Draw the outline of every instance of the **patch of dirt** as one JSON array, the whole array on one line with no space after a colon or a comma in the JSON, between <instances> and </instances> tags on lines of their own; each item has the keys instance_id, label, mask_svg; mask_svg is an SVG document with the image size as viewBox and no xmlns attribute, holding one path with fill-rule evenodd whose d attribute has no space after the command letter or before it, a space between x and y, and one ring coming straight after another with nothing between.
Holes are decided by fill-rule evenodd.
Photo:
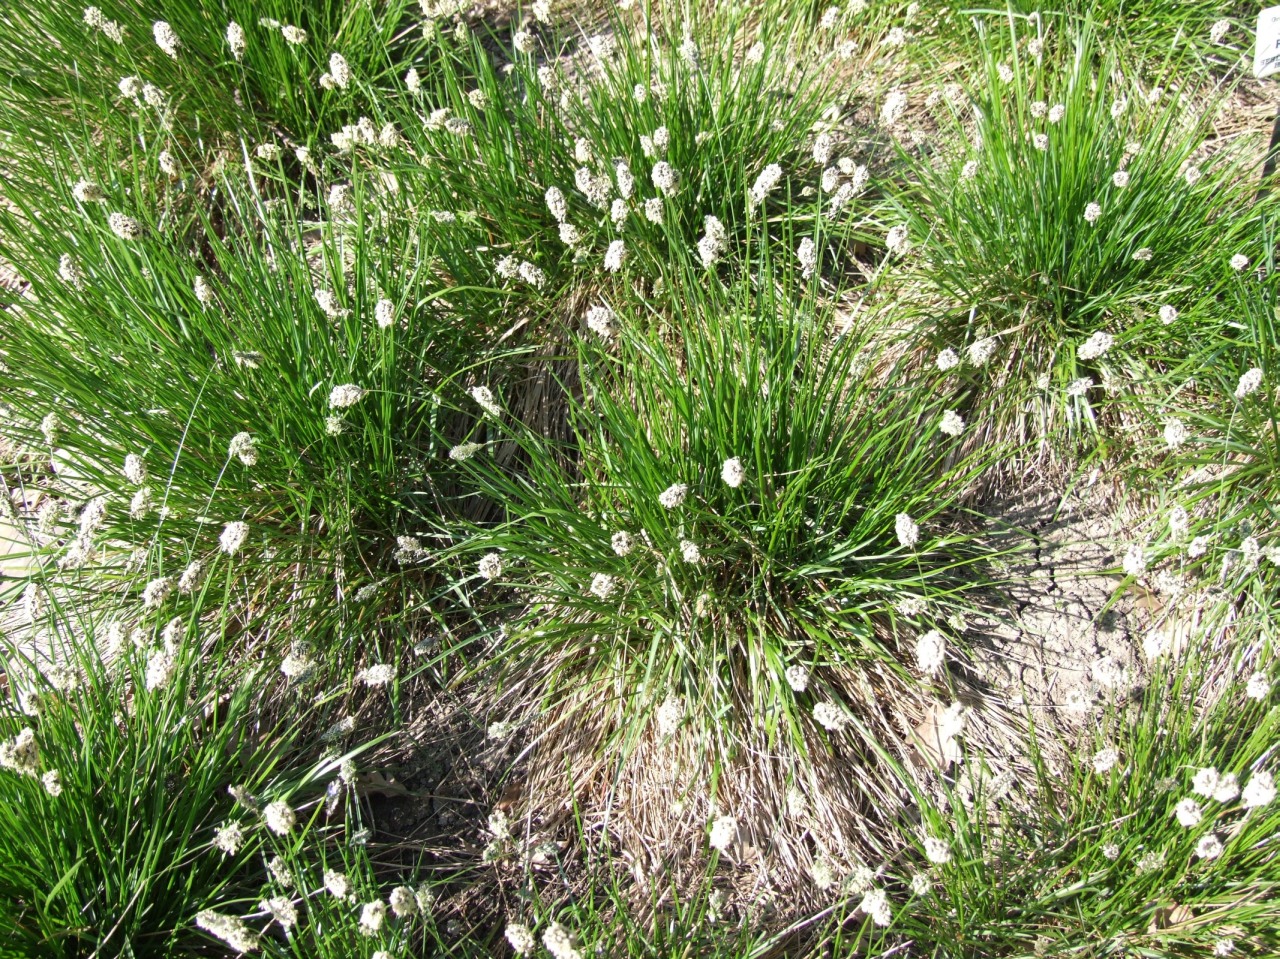
<instances>
[{"instance_id":1,"label":"patch of dirt","mask_svg":"<svg viewBox=\"0 0 1280 959\"><path fill-rule=\"evenodd\" d=\"M1153 611L1137 590L1115 594L1126 578L1118 571L1130 538L1131 519L1097 487L1078 487L1064 495L1039 485L988 506L994 523L1023 530L1030 538L1032 547L1009 561L1009 615L991 629L976 651L978 673L1037 726L1070 734L1085 727L1103 699L1123 700L1139 689L1143 678L1142 635L1155 624Z\"/></svg>"}]
</instances>

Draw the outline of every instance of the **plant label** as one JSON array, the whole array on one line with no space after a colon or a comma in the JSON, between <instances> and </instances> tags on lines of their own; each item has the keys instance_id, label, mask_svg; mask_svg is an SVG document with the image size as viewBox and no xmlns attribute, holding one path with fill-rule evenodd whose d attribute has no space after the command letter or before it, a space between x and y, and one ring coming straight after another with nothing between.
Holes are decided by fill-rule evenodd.
<instances>
[{"instance_id":1,"label":"plant label","mask_svg":"<svg viewBox=\"0 0 1280 959\"><path fill-rule=\"evenodd\" d=\"M1280 71L1280 6L1265 9L1260 12L1257 25L1255 54L1253 71L1256 78L1262 78Z\"/></svg>"}]
</instances>

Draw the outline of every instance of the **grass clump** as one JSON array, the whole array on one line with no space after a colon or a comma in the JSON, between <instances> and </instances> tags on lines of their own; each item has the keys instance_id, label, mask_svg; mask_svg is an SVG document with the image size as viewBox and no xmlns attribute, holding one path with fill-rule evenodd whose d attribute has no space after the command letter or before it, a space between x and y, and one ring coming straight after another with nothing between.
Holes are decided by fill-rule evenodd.
<instances>
[{"instance_id":1,"label":"grass clump","mask_svg":"<svg viewBox=\"0 0 1280 959\"><path fill-rule=\"evenodd\" d=\"M810 158L813 126L820 125L829 92L818 67L800 58L808 50L804 38L785 31L753 42L741 17L730 11L677 24L655 10L643 22L619 14L609 35L588 40L545 26L484 39L470 32L460 41L442 32L436 39L439 70L416 80L417 91L395 123L426 168L415 166L405 185L422 211L449 204L434 216L448 223L440 250L442 266L458 281L460 302L477 315L500 315L511 329L545 337L543 316L563 320L562 302L595 287L678 280L680 263L723 264L746 235L750 210L756 218L794 214L790 197L817 188L823 168ZM851 231L847 205L857 193L847 186L827 215L846 214L829 228L837 235ZM830 146L827 201L847 177L836 171ZM504 289L500 300L486 292L494 284ZM545 57L561 48L567 52L558 62ZM709 229L716 241L698 247ZM500 42L501 58L488 48Z\"/></svg>"},{"instance_id":2,"label":"grass clump","mask_svg":"<svg viewBox=\"0 0 1280 959\"><path fill-rule=\"evenodd\" d=\"M399 874L391 887L384 883L359 835L345 827L327 827L314 819L283 837L270 837L275 853L267 863L260 891L243 901L229 900L197 914L194 924L212 941L235 952L252 942L252 951L265 956L330 959L369 959L444 947L431 919L437 899L431 885ZM343 784L334 796L349 792L349 773L340 770L334 782Z\"/></svg>"},{"instance_id":3,"label":"grass clump","mask_svg":"<svg viewBox=\"0 0 1280 959\"><path fill-rule=\"evenodd\" d=\"M253 722L260 709L260 680L252 674L239 676L228 662L217 668L203 657L202 643L180 619L163 630L143 627L130 638L120 623L64 623L65 629L84 629L112 657L104 660L85 648L53 663L5 655L9 686L25 688L26 715L9 703L0 719L0 739L4 742L0 780L1 887L6 905L0 912L0 934L14 954L77 957L104 953L168 957L188 941L191 915L236 885L238 867L214 847L220 843L248 858L262 845L262 828L253 823L218 835L233 804L227 788L234 784L256 791L270 784L291 744L283 729Z\"/></svg>"},{"instance_id":4,"label":"grass clump","mask_svg":"<svg viewBox=\"0 0 1280 959\"><path fill-rule=\"evenodd\" d=\"M476 599L502 585L517 601L500 651L517 702L532 700L546 713L547 744L537 755L544 775L554 780L567 762L579 783L602 775L620 795L634 794L637 816L658 818L653 789L683 805L681 828L702 829L710 810L693 802L709 779L717 804L738 814L743 835L795 846L787 854L809 859L820 853L790 831L783 799L811 804L817 841L840 855L870 843L873 822L895 804L895 768L906 760L907 738L935 697L951 698L944 660L961 659L971 591L989 580L976 539L955 504L982 461L958 456L941 401L877 384L875 352L856 331L840 330L817 303L793 301L794 287L762 260L759 287L708 285L667 320L635 308L592 306L594 332L580 343L581 398L570 401L574 442L562 447L493 407L483 429L495 449L514 442L517 456L500 459L472 450L460 464L467 485L502 505L506 522L474 534ZM867 766L858 795L833 800L829 788L842 757Z\"/></svg>"},{"instance_id":5,"label":"grass clump","mask_svg":"<svg viewBox=\"0 0 1280 959\"><path fill-rule=\"evenodd\" d=\"M1149 445L1163 458L1142 484L1160 491L1160 510L1144 525L1140 546L1149 554L1153 571L1166 588L1210 590L1214 605L1224 605L1265 635L1270 634L1280 548L1276 535L1280 468L1280 410L1275 381L1280 355L1275 312L1276 285L1273 234L1268 220L1258 240L1241 248L1256 256L1239 255L1250 262L1231 279L1216 310L1195 324L1196 350L1184 361L1172 366L1143 412Z\"/></svg>"},{"instance_id":6,"label":"grass clump","mask_svg":"<svg viewBox=\"0 0 1280 959\"><path fill-rule=\"evenodd\" d=\"M14 425L9 437L43 464L30 482L64 505L41 541L42 551L65 568L107 569L120 590L140 592L147 582L229 562L252 594L271 583L295 593L291 616L309 605L330 610L335 585L347 601L328 621L360 619L362 608L394 594L403 573L419 567L423 547L396 542L409 533L403 513L431 509L441 495L429 478L439 451L430 446L431 425L439 415L434 389L470 358L480 338L435 307L442 285L433 268L433 238L421 235L393 196L365 194L366 182L342 185L321 199L322 220L305 220L299 203L265 202L250 183L228 177L219 189L225 200L217 222L203 218L188 243L168 241L164 214L119 186L105 202L82 203L63 192L60 205L39 209L35 197L11 190L4 252L33 284L0 318L6 340L3 389ZM155 560L142 580L122 567L137 548ZM110 228L116 216L129 218L125 237ZM12 242L18 235L40 238L37 246ZM94 519L87 531L84 508L92 501ZM223 538L229 526L241 531L231 543ZM138 153L123 162L146 163Z\"/></svg>"},{"instance_id":7,"label":"grass clump","mask_svg":"<svg viewBox=\"0 0 1280 959\"><path fill-rule=\"evenodd\" d=\"M56 145L59 129L85 124L96 128L99 136L126 142L139 120L159 140L172 142L174 151L190 155L223 148L240 136L285 148L317 146L317 131L351 109L367 105L391 79L391 51L411 57L422 45L421 30L409 30L411 4L406 0L383 0L354 7L338 2L297 3L286 0L192 4L175 0L140 9L135 4L107 2L91 6L61 3L12 8L0 54L5 74L15 79L5 92L6 111L28 130L39 130Z\"/></svg>"},{"instance_id":8,"label":"grass clump","mask_svg":"<svg viewBox=\"0 0 1280 959\"><path fill-rule=\"evenodd\" d=\"M1275 880L1272 836L1276 827L1273 745L1277 713L1241 682L1221 683L1209 659L1194 651L1184 657L1161 660L1137 711L1108 710L1067 756L1032 751L1033 775L1007 793L977 792L968 803L957 796L925 829L937 842L923 874L931 879L903 931L920 922L918 937L931 945L926 955L950 957L1064 955L1101 948L1121 948L1168 956L1269 955L1276 949L1274 909L1268 902Z\"/></svg>"},{"instance_id":9,"label":"grass clump","mask_svg":"<svg viewBox=\"0 0 1280 959\"><path fill-rule=\"evenodd\" d=\"M1145 381L1149 355L1191 351L1189 336L1172 341L1161 320L1170 311L1187 319L1210 307L1252 229L1249 208L1253 187L1244 176L1246 157L1226 150L1206 159L1200 148L1209 129L1192 109L1189 91L1174 93L1115 79L1118 60L1101 54L1092 33L1076 34L1061 63L1047 53L1036 59L991 43L968 103L953 115L952 141L967 145L914 166L918 183L901 196L907 240L914 244L919 277L941 300L920 327L934 351L949 349L965 362L952 368L980 402L1000 405L1003 428L1019 438L1039 443L1063 429L1076 433L1096 429L1103 399Z\"/></svg>"}]
</instances>

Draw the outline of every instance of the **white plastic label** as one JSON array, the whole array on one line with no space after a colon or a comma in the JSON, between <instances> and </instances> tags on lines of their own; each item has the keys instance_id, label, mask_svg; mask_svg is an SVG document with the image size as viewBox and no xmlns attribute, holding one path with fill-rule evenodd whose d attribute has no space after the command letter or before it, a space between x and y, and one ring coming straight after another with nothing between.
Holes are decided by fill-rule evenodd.
<instances>
[{"instance_id":1,"label":"white plastic label","mask_svg":"<svg viewBox=\"0 0 1280 959\"><path fill-rule=\"evenodd\" d=\"M1280 7L1272 7L1260 11L1257 27L1255 55L1253 72L1255 77L1262 78L1280 71Z\"/></svg>"}]
</instances>

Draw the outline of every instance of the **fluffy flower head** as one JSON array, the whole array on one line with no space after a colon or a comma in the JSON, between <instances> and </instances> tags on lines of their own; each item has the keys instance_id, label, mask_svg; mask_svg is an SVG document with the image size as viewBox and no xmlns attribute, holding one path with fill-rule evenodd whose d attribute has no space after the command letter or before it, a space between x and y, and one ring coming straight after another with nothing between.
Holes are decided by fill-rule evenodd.
<instances>
[{"instance_id":1,"label":"fluffy flower head","mask_svg":"<svg viewBox=\"0 0 1280 959\"><path fill-rule=\"evenodd\" d=\"M329 406L334 409L342 409L352 407L361 400L365 394L365 390L357 384L341 384L332 388L329 398Z\"/></svg>"},{"instance_id":2,"label":"fluffy flower head","mask_svg":"<svg viewBox=\"0 0 1280 959\"><path fill-rule=\"evenodd\" d=\"M919 541L919 527L907 513L898 513L895 518L895 533L901 546L908 548L913 547Z\"/></svg>"},{"instance_id":3,"label":"fluffy flower head","mask_svg":"<svg viewBox=\"0 0 1280 959\"><path fill-rule=\"evenodd\" d=\"M247 537L249 530L248 525L242 521L234 521L226 524L219 540L221 551L233 557L242 547Z\"/></svg>"},{"instance_id":4,"label":"fluffy flower head","mask_svg":"<svg viewBox=\"0 0 1280 959\"><path fill-rule=\"evenodd\" d=\"M659 495L658 500L660 505L668 509L674 509L683 504L687 496L689 488L687 484L677 483L667 488L664 492Z\"/></svg>"}]
</instances>

